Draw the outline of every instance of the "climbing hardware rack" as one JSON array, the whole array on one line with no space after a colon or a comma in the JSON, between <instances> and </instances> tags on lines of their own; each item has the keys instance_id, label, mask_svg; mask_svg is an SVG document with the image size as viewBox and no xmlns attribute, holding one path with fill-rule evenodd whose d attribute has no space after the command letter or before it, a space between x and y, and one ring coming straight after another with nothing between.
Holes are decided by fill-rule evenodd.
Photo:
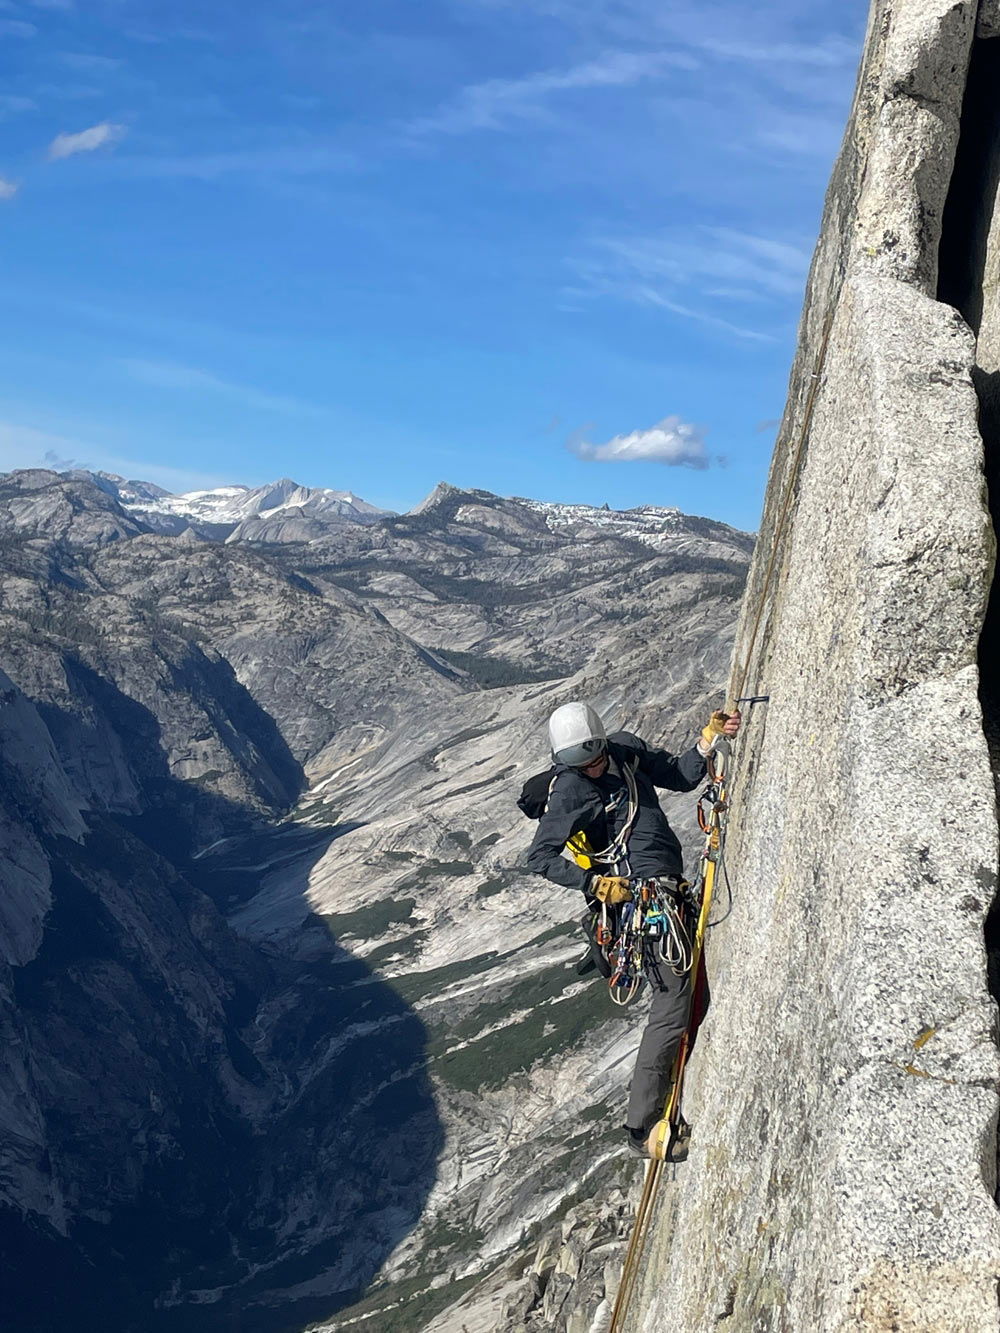
<instances>
[{"instance_id":1,"label":"climbing hardware rack","mask_svg":"<svg viewBox=\"0 0 1000 1333\"><path fill-rule=\"evenodd\" d=\"M640 991L644 974L668 967L678 976L684 976L691 968L697 907L690 885L685 880L672 881L653 878L631 880L633 899L614 910L603 905L594 937L603 951L611 971L608 985L612 1000L621 1007L629 1004Z\"/></svg>"}]
</instances>

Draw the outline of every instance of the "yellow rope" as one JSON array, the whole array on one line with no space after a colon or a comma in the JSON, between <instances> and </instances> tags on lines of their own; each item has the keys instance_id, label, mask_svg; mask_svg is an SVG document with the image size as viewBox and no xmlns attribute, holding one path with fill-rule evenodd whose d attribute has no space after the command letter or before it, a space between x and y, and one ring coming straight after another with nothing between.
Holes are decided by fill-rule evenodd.
<instances>
[{"instance_id":1,"label":"yellow rope","mask_svg":"<svg viewBox=\"0 0 1000 1333\"><path fill-rule=\"evenodd\" d=\"M737 699L743 696L772 580L776 567L818 395L837 306L834 301L826 317L796 445L792 458L748 646L732 698ZM639 1270L664 1164L662 1160L651 1160L647 1168L643 1190L623 1264L622 1275L613 1309L609 1333L623 1333ZM722 819L726 806L726 772L706 836L704 851L704 888L690 975L692 979L692 1005L714 887L717 857L721 850ZM664 1110L664 1118L672 1131L679 1113L684 1071L690 1042L690 1022L676 1059L671 1088Z\"/></svg>"},{"instance_id":2,"label":"yellow rope","mask_svg":"<svg viewBox=\"0 0 1000 1333\"><path fill-rule=\"evenodd\" d=\"M679 1112L684 1070L690 1043L690 1025L693 1015L698 973L713 897L717 860L721 847L721 816L725 808L726 796L723 776L717 802L713 809L704 847L703 893L695 939L690 974L692 982L688 1027L675 1060L670 1091L663 1110L666 1127L665 1148L674 1129ZM655 1159L648 1163L643 1192L623 1264L623 1269L608 1333L621 1333L629 1309L652 1216L664 1161Z\"/></svg>"}]
</instances>

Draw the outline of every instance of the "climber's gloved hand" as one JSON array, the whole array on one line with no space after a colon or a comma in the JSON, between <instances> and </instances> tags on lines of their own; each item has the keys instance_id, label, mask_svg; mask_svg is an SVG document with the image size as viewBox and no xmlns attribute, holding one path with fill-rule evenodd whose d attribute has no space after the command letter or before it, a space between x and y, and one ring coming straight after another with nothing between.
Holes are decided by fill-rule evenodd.
<instances>
[{"instance_id":1,"label":"climber's gloved hand","mask_svg":"<svg viewBox=\"0 0 1000 1333\"><path fill-rule=\"evenodd\" d=\"M629 886L629 881L626 877L612 876L594 876L589 886L589 892L603 904L614 905L631 900L633 896Z\"/></svg>"},{"instance_id":2,"label":"climber's gloved hand","mask_svg":"<svg viewBox=\"0 0 1000 1333\"><path fill-rule=\"evenodd\" d=\"M720 736L731 738L738 734L742 721L742 716L738 710L731 714L720 710L712 713L711 717L707 725L702 730L696 746L703 757L707 757L715 748L716 743Z\"/></svg>"}]
</instances>

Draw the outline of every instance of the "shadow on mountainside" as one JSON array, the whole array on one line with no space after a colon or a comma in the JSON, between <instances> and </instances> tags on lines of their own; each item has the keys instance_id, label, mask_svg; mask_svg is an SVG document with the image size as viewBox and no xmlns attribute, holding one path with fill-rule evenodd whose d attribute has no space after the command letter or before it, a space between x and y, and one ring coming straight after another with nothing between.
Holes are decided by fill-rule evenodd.
<instances>
[{"instance_id":1,"label":"shadow on mountainside","mask_svg":"<svg viewBox=\"0 0 1000 1333\"><path fill-rule=\"evenodd\" d=\"M255 862L266 866L270 838L279 843L278 863L292 851L285 888L302 900L311 867L345 829L318 830L290 845L288 830L249 829L246 809L201 787L171 777L156 716L92 671L78 676L100 721L87 745L107 728L128 757L143 795L141 813L94 812L83 844L41 833L52 871L52 900L38 954L25 966L0 969L0 1025L24 1057L25 1081L0 1097L0 1118L32 1129L7 1145L0 1183L0 1306L10 1333L294 1333L356 1301L419 1217L435 1178L443 1134L426 1070L426 1031L414 1011L362 961L341 949L318 918L296 933L296 957L237 937L218 910L214 868L191 858L195 842L207 830L252 841ZM69 774L80 760L81 719L47 705L44 717ZM280 736L257 729L268 771L287 777L289 755ZM10 820L32 821L32 813L12 797L0 754L0 799ZM16 862L5 871L6 892L16 892Z\"/></svg>"}]
</instances>

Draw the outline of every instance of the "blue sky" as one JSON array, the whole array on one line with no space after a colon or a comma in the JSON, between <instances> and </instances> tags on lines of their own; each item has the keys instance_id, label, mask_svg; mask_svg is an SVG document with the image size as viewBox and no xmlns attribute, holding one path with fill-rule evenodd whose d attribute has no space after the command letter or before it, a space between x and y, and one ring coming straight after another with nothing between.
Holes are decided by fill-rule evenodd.
<instances>
[{"instance_id":1,"label":"blue sky","mask_svg":"<svg viewBox=\"0 0 1000 1333\"><path fill-rule=\"evenodd\" d=\"M151 479L174 490L289 475L305 483L353 490L371 502L402 510L442 480L543 499L673 506L755 528L826 183L849 107L868 4L852 0L436 0L0 0L0 225L4 232L0 330L0 467L35 465L48 457Z\"/></svg>"}]
</instances>

